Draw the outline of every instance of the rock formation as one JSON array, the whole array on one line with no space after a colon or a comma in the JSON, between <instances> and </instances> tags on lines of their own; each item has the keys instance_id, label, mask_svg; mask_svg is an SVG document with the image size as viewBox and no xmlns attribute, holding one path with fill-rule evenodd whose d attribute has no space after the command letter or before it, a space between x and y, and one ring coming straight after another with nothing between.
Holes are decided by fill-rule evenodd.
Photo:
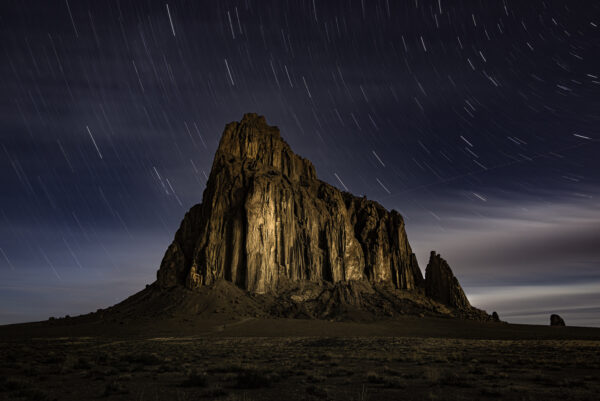
<instances>
[{"instance_id":1,"label":"rock formation","mask_svg":"<svg viewBox=\"0 0 600 401\"><path fill-rule=\"evenodd\" d=\"M406 237L403 218L396 211L388 212L378 203L344 193L319 179L311 162L296 155L281 137L278 128L267 126L264 117L246 113L241 122L228 124L220 142L201 204L193 207L186 215L162 262L157 276L159 285L164 288L181 285L191 288L210 284L219 279L228 280L253 293L262 293L277 289L278 285L287 280L329 281L334 282L366 279L372 282L391 282L396 288L413 289L422 282L422 276Z\"/></svg>"},{"instance_id":2,"label":"rock formation","mask_svg":"<svg viewBox=\"0 0 600 401\"><path fill-rule=\"evenodd\" d=\"M557 314L552 314L550 317L550 326L566 326L565 322L562 317Z\"/></svg>"},{"instance_id":3,"label":"rock formation","mask_svg":"<svg viewBox=\"0 0 600 401\"><path fill-rule=\"evenodd\" d=\"M443 304L451 306L460 309L467 309L471 307L469 302L464 293L458 281L452 272L446 261L438 254L434 251L431 251L429 263L426 268L425 291L425 295Z\"/></svg>"},{"instance_id":4,"label":"rock formation","mask_svg":"<svg viewBox=\"0 0 600 401\"><path fill-rule=\"evenodd\" d=\"M314 293L309 299L338 299L358 307L378 303L366 288L385 287L394 290L407 290L421 296L425 294L432 299L451 308L468 310L472 309L459 284L445 261L433 253L424 279L408 241L402 216L393 209L390 213L378 203L342 191L318 179L311 162L295 154L281 136L278 128L267 125L264 117L247 113L241 121L228 124L223 133L201 203L192 207L186 214L171 244L165 254L157 275L157 287L164 290L176 287L196 290L223 280L231 283L252 295L265 294L277 295L289 290L294 283L306 283L313 286ZM285 302L307 298L301 290ZM318 290L327 287L334 291L324 295Z\"/></svg>"}]
</instances>

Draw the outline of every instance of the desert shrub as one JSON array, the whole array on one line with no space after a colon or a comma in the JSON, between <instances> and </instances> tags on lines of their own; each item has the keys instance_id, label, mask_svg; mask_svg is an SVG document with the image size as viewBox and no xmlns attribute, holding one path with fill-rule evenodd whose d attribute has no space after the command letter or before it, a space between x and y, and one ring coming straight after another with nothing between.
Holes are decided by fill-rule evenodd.
<instances>
[{"instance_id":1,"label":"desert shrub","mask_svg":"<svg viewBox=\"0 0 600 401\"><path fill-rule=\"evenodd\" d=\"M306 379L307 382L314 383L318 383L323 382L327 379L325 377L319 374L315 373L309 373L311 374L307 374Z\"/></svg>"},{"instance_id":2,"label":"desert shrub","mask_svg":"<svg viewBox=\"0 0 600 401\"><path fill-rule=\"evenodd\" d=\"M131 363L137 363L146 366L157 365L163 362L161 358L159 358L156 354L150 353L139 353L133 354L124 355L121 359L126 362Z\"/></svg>"},{"instance_id":3,"label":"desert shrub","mask_svg":"<svg viewBox=\"0 0 600 401\"><path fill-rule=\"evenodd\" d=\"M41 372L40 368L34 365L29 365L31 366L28 366L22 370L22 374L27 377L33 378L37 381L42 381L46 379L46 377L45 376L41 374Z\"/></svg>"},{"instance_id":4,"label":"desert shrub","mask_svg":"<svg viewBox=\"0 0 600 401\"><path fill-rule=\"evenodd\" d=\"M424 363L424 359L425 359L424 355L414 351L410 352L408 352L405 354L397 358L396 360L400 362L407 362L420 364Z\"/></svg>"},{"instance_id":5,"label":"desert shrub","mask_svg":"<svg viewBox=\"0 0 600 401\"><path fill-rule=\"evenodd\" d=\"M455 372L450 370L447 370L442 373L440 381L440 384L448 386L465 387L470 387L471 385L465 378Z\"/></svg>"},{"instance_id":6,"label":"desert shrub","mask_svg":"<svg viewBox=\"0 0 600 401\"><path fill-rule=\"evenodd\" d=\"M170 364L166 363L161 363L163 364L160 364L157 370L157 372L162 373L176 370Z\"/></svg>"},{"instance_id":7,"label":"desert shrub","mask_svg":"<svg viewBox=\"0 0 600 401\"><path fill-rule=\"evenodd\" d=\"M193 368L188 374L187 378L183 381L181 385L185 387L205 387L207 384L207 377L206 373L202 372L198 372Z\"/></svg>"},{"instance_id":8,"label":"desert shrub","mask_svg":"<svg viewBox=\"0 0 600 401\"><path fill-rule=\"evenodd\" d=\"M440 369L430 368L425 368L423 372L423 376L431 385L439 384L441 378L441 374L439 370Z\"/></svg>"},{"instance_id":9,"label":"desert shrub","mask_svg":"<svg viewBox=\"0 0 600 401\"><path fill-rule=\"evenodd\" d=\"M534 382L550 386L557 386L560 384L557 382L553 379L544 375L541 371L537 371L531 378Z\"/></svg>"},{"instance_id":10,"label":"desert shrub","mask_svg":"<svg viewBox=\"0 0 600 401\"><path fill-rule=\"evenodd\" d=\"M277 381L289 378L290 377L297 375L298 373L297 371L291 368L281 368L277 373L272 374L272 378Z\"/></svg>"},{"instance_id":11,"label":"desert shrub","mask_svg":"<svg viewBox=\"0 0 600 401\"><path fill-rule=\"evenodd\" d=\"M386 375L393 376L399 376L400 374L400 372L396 370L392 369L387 366L384 366L383 370Z\"/></svg>"},{"instance_id":12,"label":"desert shrub","mask_svg":"<svg viewBox=\"0 0 600 401\"><path fill-rule=\"evenodd\" d=\"M104 365L108 363L109 359L109 355L107 353L103 352L98 352L100 353L95 354L93 359L96 364Z\"/></svg>"},{"instance_id":13,"label":"desert shrub","mask_svg":"<svg viewBox=\"0 0 600 401\"><path fill-rule=\"evenodd\" d=\"M6 364L9 365L9 366L16 362L17 360L16 352L7 352L3 357L4 361L8 363Z\"/></svg>"},{"instance_id":14,"label":"desert shrub","mask_svg":"<svg viewBox=\"0 0 600 401\"><path fill-rule=\"evenodd\" d=\"M244 369L241 365L237 364L227 364L223 365L220 365L207 369L207 372L212 373L237 373L243 371Z\"/></svg>"},{"instance_id":15,"label":"desert shrub","mask_svg":"<svg viewBox=\"0 0 600 401\"><path fill-rule=\"evenodd\" d=\"M67 354L62 362L60 369L60 373L64 374L70 372L76 364L77 364L78 360L75 356L71 354Z\"/></svg>"},{"instance_id":16,"label":"desert shrub","mask_svg":"<svg viewBox=\"0 0 600 401\"><path fill-rule=\"evenodd\" d=\"M5 391L14 391L22 389L29 387L29 383L25 382L26 381L10 378L6 379L4 379L4 381L0 383L0 389L1 389Z\"/></svg>"},{"instance_id":17,"label":"desert shrub","mask_svg":"<svg viewBox=\"0 0 600 401\"><path fill-rule=\"evenodd\" d=\"M467 372L474 375L482 376L486 376L490 374L488 370L488 369L481 365L477 364L473 365L474 364L470 364L469 366L468 364Z\"/></svg>"},{"instance_id":18,"label":"desert shrub","mask_svg":"<svg viewBox=\"0 0 600 401\"><path fill-rule=\"evenodd\" d=\"M228 395L227 391L220 387L216 387L216 388L205 390L205 391L201 393L201 397L208 398L212 399L225 396Z\"/></svg>"},{"instance_id":19,"label":"desert shrub","mask_svg":"<svg viewBox=\"0 0 600 401\"><path fill-rule=\"evenodd\" d=\"M496 388L491 388L485 387L480 390L481 395L489 397L501 397L504 395L502 391L501 390Z\"/></svg>"},{"instance_id":20,"label":"desert shrub","mask_svg":"<svg viewBox=\"0 0 600 401\"><path fill-rule=\"evenodd\" d=\"M306 392L307 394L317 398L323 399L327 399L328 398L328 394L326 390L320 387L314 385L310 385L306 387Z\"/></svg>"},{"instance_id":21,"label":"desert shrub","mask_svg":"<svg viewBox=\"0 0 600 401\"><path fill-rule=\"evenodd\" d=\"M355 373L352 370L344 368L338 368L330 371L326 373L327 378L328 377L344 377L351 376Z\"/></svg>"},{"instance_id":22,"label":"desert shrub","mask_svg":"<svg viewBox=\"0 0 600 401\"><path fill-rule=\"evenodd\" d=\"M458 362L463 360L463 356L458 352L451 352L446 355L448 361L454 362Z\"/></svg>"},{"instance_id":23,"label":"desert shrub","mask_svg":"<svg viewBox=\"0 0 600 401\"><path fill-rule=\"evenodd\" d=\"M117 376L117 380L120 382L123 381L128 381L132 380L133 377L131 373L122 373Z\"/></svg>"},{"instance_id":24,"label":"desert shrub","mask_svg":"<svg viewBox=\"0 0 600 401\"><path fill-rule=\"evenodd\" d=\"M503 372L490 372L487 376L486 374L486 379L490 380L505 379L509 378L509 376L507 373Z\"/></svg>"},{"instance_id":25,"label":"desert shrub","mask_svg":"<svg viewBox=\"0 0 600 401\"><path fill-rule=\"evenodd\" d=\"M83 357L79 357L77 360L77 361L73 366L73 368L78 369L86 370L91 368L92 367L92 363L91 365L90 361Z\"/></svg>"},{"instance_id":26,"label":"desert shrub","mask_svg":"<svg viewBox=\"0 0 600 401\"><path fill-rule=\"evenodd\" d=\"M114 376L119 374L120 370L114 367L110 367L112 368L108 368L105 372L105 375L108 376Z\"/></svg>"},{"instance_id":27,"label":"desert shrub","mask_svg":"<svg viewBox=\"0 0 600 401\"><path fill-rule=\"evenodd\" d=\"M372 384L383 384L384 387L395 388L404 388L405 386L403 382L397 377L390 377L378 374L378 373L372 371L367 373L366 377L368 382ZM392 371L394 375L398 375L399 373L395 371Z\"/></svg>"},{"instance_id":28,"label":"desert shrub","mask_svg":"<svg viewBox=\"0 0 600 401\"><path fill-rule=\"evenodd\" d=\"M17 396L22 398L28 401L55 401L56 399L38 389L32 388L28 388L26 389L22 389L17 392Z\"/></svg>"},{"instance_id":29,"label":"desert shrub","mask_svg":"<svg viewBox=\"0 0 600 401\"><path fill-rule=\"evenodd\" d=\"M400 378L396 377L384 377L383 383L384 387L390 388L394 388L398 389L405 388L406 386L405 382L403 382Z\"/></svg>"},{"instance_id":30,"label":"desert shrub","mask_svg":"<svg viewBox=\"0 0 600 401\"><path fill-rule=\"evenodd\" d=\"M65 355L58 354L52 351L50 351L47 355L42 361L45 364L56 364L63 363L65 359Z\"/></svg>"},{"instance_id":31,"label":"desert shrub","mask_svg":"<svg viewBox=\"0 0 600 401\"><path fill-rule=\"evenodd\" d=\"M563 379L558 381L557 385L563 387L580 388L586 388L587 386L583 379L577 378L565 378Z\"/></svg>"},{"instance_id":32,"label":"desert shrub","mask_svg":"<svg viewBox=\"0 0 600 401\"><path fill-rule=\"evenodd\" d=\"M108 383L107 383L104 390L103 395L104 396L106 397L111 395L122 394L126 394L129 392L128 391L120 382L116 381L112 381Z\"/></svg>"},{"instance_id":33,"label":"desert shrub","mask_svg":"<svg viewBox=\"0 0 600 401\"><path fill-rule=\"evenodd\" d=\"M406 379L416 379L421 377L421 374L417 371L410 371L402 374L402 377Z\"/></svg>"},{"instance_id":34,"label":"desert shrub","mask_svg":"<svg viewBox=\"0 0 600 401\"><path fill-rule=\"evenodd\" d=\"M378 384L383 384L385 381L385 379L381 376L375 372L371 371L366 373L366 378L369 383Z\"/></svg>"},{"instance_id":35,"label":"desert shrub","mask_svg":"<svg viewBox=\"0 0 600 401\"><path fill-rule=\"evenodd\" d=\"M324 337L326 338L321 338L309 341L306 344L306 346L311 347L342 347L346 345L345 341L339 338L333 337Z\"/></svg>"},{"instance_id":36,"label":"desert shrub","mask_svg":"<svg viewBox=\"0 0 600 401\"><path fill-rule=\"evenodd\" d=\"M245 369L238 373L236 377L235 387L242 389L251 389L264 387L268 387L272 384L273 378L268 374L262 371L257 370L253 369Z\"/></svg>"}]
</instances>

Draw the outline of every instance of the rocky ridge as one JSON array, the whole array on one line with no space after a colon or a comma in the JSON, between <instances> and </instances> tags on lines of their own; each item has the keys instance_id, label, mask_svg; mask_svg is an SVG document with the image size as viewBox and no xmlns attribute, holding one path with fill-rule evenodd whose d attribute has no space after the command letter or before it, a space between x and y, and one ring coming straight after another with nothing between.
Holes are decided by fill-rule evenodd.
<instances>
[{"instance_id":1,"label":"rocky ridge","mask_svg":"<svg viewBox=\"0 0 600 401\"><path fill-rule=\"evenodd\" d=\"M224 281L232 284L257 301L267 313L278 316L332 317L355 311L367 312L373 315L387 315L430 312L434 314L463 316L487 320L489 315L472 307L446 261L433 251L424 278L408 241L402 216L396 210L388 211L376 202L344 192L318 179L311 162L295 154L281 136L278 128L267 125L265 117L247 113L240 122L232 122L226 126L217 151L201 204L193 206L186 214L161 263L154 287L164 292L176 288L197 291Z\"/></svg>"}]
</instances>

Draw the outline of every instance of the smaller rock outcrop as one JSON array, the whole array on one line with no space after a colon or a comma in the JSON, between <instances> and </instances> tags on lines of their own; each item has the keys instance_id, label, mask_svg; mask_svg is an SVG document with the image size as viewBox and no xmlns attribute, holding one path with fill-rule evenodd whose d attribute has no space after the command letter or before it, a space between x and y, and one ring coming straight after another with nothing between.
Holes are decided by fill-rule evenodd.
<instances>
[{"instance_id":1,"label":"smaller rock outcrop","mask_svg":"<svg viewBox=\"0 0 600 401\"><path fill-rule=\"evenodd\" d=\"M556 314L552 314L550 317L550 326L566 326L565 322L563 318Z\"/></svg>"},{"instance_id":2,"label":"smaller rock outcrop","mask_svg":"<svg viewBox=\"0 0 600 401\"><path fill-rule=\"evenodd\" d=\"M494 311L491 316L492 321L496 322L500 322L500 319L498 313L495 311Z\"/></svg>"},{"instance_id":3,"label":"smaller rock outcrop","mask_svg":"<svg viewBox=\"0 0 600 401\"><path fill-rule=\"evenodd\" d=\"M464 292L457 279L452 272L447 262L438 254L434 251L431 251L429 263L426 268L425 289L425 295L441 303L458 309L465 310L471 309L471 306Z\"/></svg>"}]
</instances>

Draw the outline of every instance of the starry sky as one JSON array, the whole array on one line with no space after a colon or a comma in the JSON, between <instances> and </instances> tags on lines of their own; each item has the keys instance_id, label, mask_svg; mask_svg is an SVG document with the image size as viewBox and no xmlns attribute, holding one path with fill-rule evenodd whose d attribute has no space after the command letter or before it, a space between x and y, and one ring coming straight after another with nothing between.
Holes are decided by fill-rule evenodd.
<instances>
[{"instance_id":1,"label":"starry sky","mask_svg":"<svg viewBox=\"0 0 600 401\"><path fill-rule=\"evenodd\" d=\"M399 211L405 216L409 239L423 271L433 248L449 262L473 304L510 322L548 324L550 313L560 313L569 325L600 326L600 3L596 1L307 0L181 1L21 1L5 0L0 6L0 183L0 324L84 313L112 305L153 281L162 257L187 209L200 202L223 126L250 111L265 115L269 124L277 125L294 151L314 162L320 179Z\"/></svg>"}]
</instances>

